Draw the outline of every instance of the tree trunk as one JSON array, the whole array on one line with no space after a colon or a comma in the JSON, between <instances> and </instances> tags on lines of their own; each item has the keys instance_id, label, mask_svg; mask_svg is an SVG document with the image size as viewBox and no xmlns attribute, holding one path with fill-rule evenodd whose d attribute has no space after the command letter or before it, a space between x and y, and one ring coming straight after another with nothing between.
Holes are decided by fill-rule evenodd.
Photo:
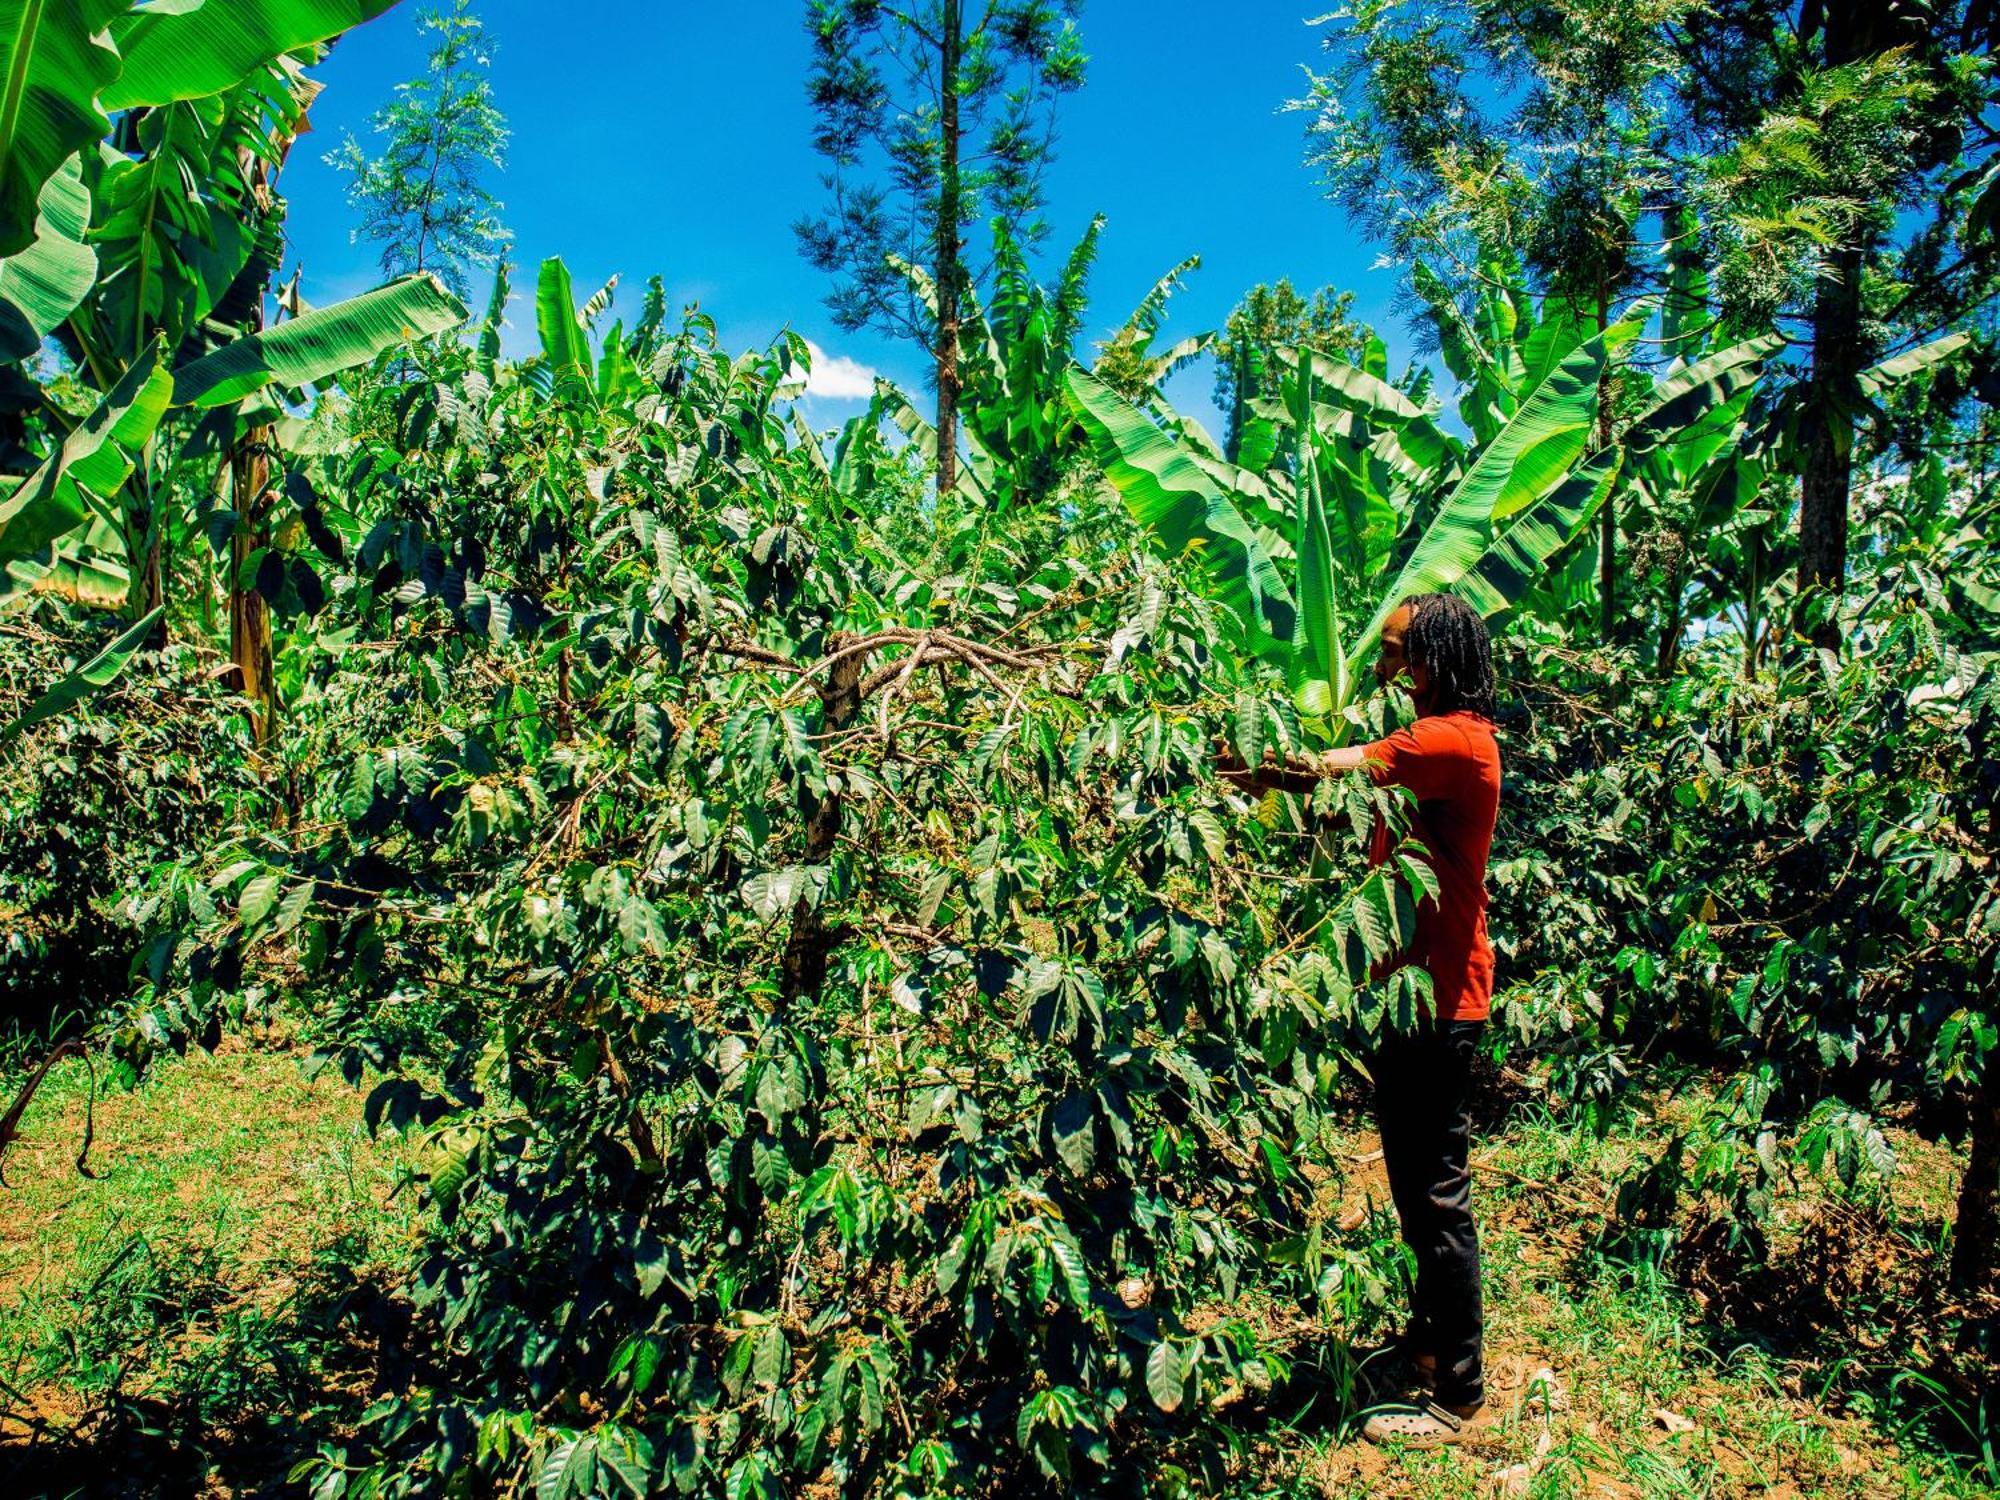
<instances>
[{"instance_id":1,"label":"tree trunk","mask_svg":"<svg viewBox=\"0 0 2000 1500\"><path fill-rule=\"evenodd\" d=\"M1662 623L1655 654L1655 674L1663 678L1670 676L1676 669L1685 627L1682 612L1682 595L1685 586L1680 563L1671 570L1662 610Z\"/></svg>"},{"instance_id":2,"label":"tree trunk","mask_svg":"<svg viewBox=\"0 0 2000 1500\"><path fill-rule=\"evenodd\" d=\"M834 936L826 926L819 905L802 895L794 907L789 935L781 966L781 1003L786 1006L799 997L816 994L824 982ZM850 727L857 717L861 705L860 686L870 651L856 651L832 663L821 686L822 735L833 735ZM809 813L803 862L808 866L826 864L836 848L842 819L841 794L830 789L815 804ZM833 656L852 644L852 637L843 632L831 632L826 641L827 654Z\"/></svg>"},{"instance_id":3,"label":"tree trunk","mask_svg":"<svg viewBox=\"0 0 2000 1500\"><path fill-rule=\"evenodd\" d=\"M146 650L163 650L168 641L167 622L163 607L165 603L165 564L164 549L166 526L149 508L146 550L140 566L142 599L140 617L159 609L160 613L146 643Z\"/></svg>"},{"instance_id":4,"label":"tree trunk","mask_svg":"<svg viewBox=\"0 0 2000 1500\"><path fill-rule=\"evenodd\" d=\"M936 261L934 272L939 311L936 348L937 421L936 487L940 498L953 490L956 484L960 262L959 228L961 203L959 74L962 37L961 0L947 0L943 7L940 70L941 153L942 165L936 232Z\"/></svg>"},{"instance_id":5,"label":"tree trunk","mask_svg":"<svg viewBox=\"0 0 2000 1500\"><path fill-rule=\"evenodd\" d=\"M1612 640L1617 622L1616 573L1617 539L1616 484L1604 499L1600 519L1600 582L1601 636L1607 643ZM1599 380L1597 395L1597 446L1601 449L1609 447L1612 439L1613 371L1608 367ZM1607 331L1609 318L1608 293L1600 288L1597 303L1597 330L1600 337Z\"/></svg>"},{"instance_id":6,"label":"tree trunk","mask_svg":"<svg viewBox=\"0 0 2000 1500\"><path fill-rule=\"evenodd\" d=\"M232 537L229 585L229 621L235 690L252 701L255 738L259 745L267 743L275 730L279 707L273 672L272 637L267 603L251 579L246 585L244 571L249 559L270 543L264 522L269 509L264 494L268 481L273 429L262 426L248 430L231 450L232 493L238 520Z\"/></svg>"},{"instance_id":7,"label":"tree trunk","mask_svg":"<svg viewBox=\"0 0 2000 1500\"><path fill-rule=\"evenodd\" d=\"M280 707L274 678L272 634L267 600L244 575L246 561L271 543L266 523L269 507L264 495L270 481L270 457L275 448L275 430L264 424L244 432L226 452L237 519L231 542L228 609L236 691L252 701L254 740L262 746L274 736ZM254 205L271 212L271 163L245 148L238 152L238 164ZM245 331L254 335L264 327L263 299L260 292ZM289 149L289 138L281 142L281 155Z\"/></svg>"},{"instance_id":8,"label":"tree trunk","mask_svg":"<svg viewBox=\"0 0 2000 1500\"><path fill-rule=\"evenodd\" d=\"M2000 1240L2000 1098L1991 1082L1985 1082L1975 1091L1971 1103L1970 1153L1957 1204L1950 1278L1954 1291L1969 1292L1981 1290L1992 1280L1996 1265L1996 1240Z\"/></svg>"},{"instance_id":9,"label":"tree trunk","mask_svg":"<svg viewBox=\"0 0 2000 1500\"><path fill-rule=\"evenodd\" d=\"M1862 249L1844 246L1831 258L1832 279L1821 282L1813 308L1813 361L1808 408L1809 436L1801 482L1799 581L1804 605L1817 594L1829 610L1843 590L1853 465L1854 397L1863 362L1860 329ZM1837 618L1830 614L1810 631L1815 646L1837 650L1841 640Z\"/></svg>"},{"instance_id":10,"label":"tree trunk","mask_svg":"<svg viewBox=\"0 0 2000 1500\"><path fill-rule=\"evenodd\" d=\"M1817 289L1812 315L1813 356L1807 404L1808 444L1801 479L1799 582L1802 608L1823 607L1827 616L1809 632L1815 646L1836 651L1841 641L1835 606L1844 586L1852 471L1856 378L1863 366L1861 338L1862 279L1865 245L1858 243L1837 248ZM1826 68L1841 67L1859 58L1870 23L1850 0L1836 0L1824 7L1822 56Z\"/></svg>"}]
</instances>

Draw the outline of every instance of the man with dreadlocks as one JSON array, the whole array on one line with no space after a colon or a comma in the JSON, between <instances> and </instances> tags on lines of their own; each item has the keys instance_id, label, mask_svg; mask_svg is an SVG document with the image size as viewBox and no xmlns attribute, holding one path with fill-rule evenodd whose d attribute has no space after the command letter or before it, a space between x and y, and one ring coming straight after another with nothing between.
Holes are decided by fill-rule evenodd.
<instances>
[{"instance_id":1,"label":"man with dreadlocks","mask_svg":"<svg viewBox=\"0 0 2000 1500\"><path fill-rule=\"evenodd\" d=\"M1488 633L1479 614L1454 595L1426 594L1408 598L1384 621L1375 673L1383 688L1405 678L1418 715L1416 722L1374 743L1246 767L1226 745L1220 752L1222 775L1241 788L1309 792L1322 777L1365 769L1378 784L1406 787L1416 800L1415 834L1427 849L1440 891L1419 903L1413 940L1395 962L1420 964L1431 978L1432 1010L1415 1031L1382 1037L1370 1059L1384 1162L1403 1233L1418 1266L1403 1349L1430 1398L1422 1405L1377 1413L1363 1428L1367 1439L1428 1447L1454 1442L1483 1404L1481 1291L1478 1246L1469 1193L1469 1087L1472 1064L1490 1006L1494 964L1486 927L1485 873L1497 815L1501 771L1493 724L1494 684ZM1380 864L1391 854L1389 830L1377 822L1370 862Z\"/></svg>"}]
</instances>

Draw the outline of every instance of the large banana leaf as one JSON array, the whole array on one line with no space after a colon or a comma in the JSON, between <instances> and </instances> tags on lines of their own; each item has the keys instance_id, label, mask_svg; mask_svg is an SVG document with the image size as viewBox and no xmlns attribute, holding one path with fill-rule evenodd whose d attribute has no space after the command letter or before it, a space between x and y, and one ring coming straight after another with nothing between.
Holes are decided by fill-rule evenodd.
<instances>
[{"instance_id":1,"label":"large banana leaf","mask_svg":"<svg viewBox=\"0 0 2000 1500\"><path fill-rule=\"evenodd\" d=\"M1870 396L1876 395L1897 382L1931 367L1954 355L1971 342L1969 334L1956 331L1877 364L1862 372L1858 378L1863 391Z\"/></svg>"},{"instance_id":2,"label":"large banana leaf","mask_svg":"<svg viewBox=\"0 0 2000 1500\"><path fill-rule=\"evenodd\" d=\"M1598 398L1598 383L1609 361L1637 338L1641 322L1631 318L1583 342L1547 376L1506 425L1476 457L1446 499L1350 651L1350 658L1361 659L1371 652L1386 618L1408 595L1444 590L1457 583L1480 561L1500 524L1530 507L1567 476L1589 444Z\"/></svg>"},{"instance_id":3,"label":"large banana leaf","mask_svg":"<svg viewBox=\"0 0 2000 1500\"><path fill-rule=\"evenodd\" d=\"M475 348L475 368L491 381L501 355L501 335L505 320L505 313L510 294L510 267L504 259L497 264L486 316L478 335Z\"/></svg>"},{"instance_id":4,"label":"large banana leaf","mask_svg":"<svg viewBox=\"0 0 2000 1500\"><path fill-rule=\"evenodd\" d=\"M1078 368L1066 373L1067 392L1100 466L1138 522L1150 530L1167 556L1180 559L1192 551L1201 561L1218 599L1244 623L1253 651L1274 657L1290 650L1297 609L1278 570L1247 521L1186 450L1102 382Z\"/></svg>"},{"instance_id":5,"label":"large banana leaf","mask_svg":"<svg viewBox=\"0 0 2000 1500\"><path fill-rule=\"evenodd\" d=\"M1289 383L1294 404L1294 426L1297 437L1295 550L1298 562L1299 617L1292 655L1292 688L1300 707L1308 713L1326 717L1346 702L1349 695L1347 658L1342 648L1339 594L1332 542L1323 503L1316 423L1312 419L1315 383L1309 362Z\"/></svg>"},{"instance_id":6,"label":"large banana leaf","mask_svg":"<svg viewBox=\"0 0 2000 1500\"><path fill-rule=\"evenodd\" d=\"M119 109L203 97L224 91L273 58L310 44L327 40L388 10L397 0L199 0L191 6L182 1L172 5L157 5L121 16L112 26L112 36L124 64L117 77L100 91L105 107ZM58 8L74 0L57 0Z\"/></svg>"},{"instance_id":7,"label":"large banana leaf","mask_svg":"<svg viewBox=\"0 0 2000 1500\"><path fill-rule=\"evenodd\" d=\"M1596 453L1544 497L1518 514L1486 547L1475 564L1450 587L1488 619L1502 613L1518 602L1533 586L1552 556L1582 530L1599 510L1619 478L1624 458L1623 448L1613 447ZM1400 589L1389 597L1397 601L1404 595Z\"/></svg>"},{"instance_id":8,"label":"large banana leaf","mask_svg":"<svg viewBox=\"0 0 2000 1500\"><path fill-rule=\"evenodd\" d=\"M163 612L164 605L151 611L93 657L57 681L22 714L0 728L0 744L7 742L25 730L63 712L112 683L150 634Z\"/></svg>"},{"instance_id":9,"label":"large banana leaf","mask_svg":"<svg viewBox=\"0 0 2000 1500\"><path fill-rule=\"evenodd\" d=\"M1782 335L1771 334L1740 342L1670 373L1657 384L1651 404L1633 419L1623 438L1627 446L1639 450L1650 448L1666 435L1679 431L1705 412L1758 382L1769 359L1785 346Z\"/></svg>"},{"instance_id":10,"label":"large banana leaf","mask_svg":"<svg viewBox=\"0 0 2000 1500\"><path fill-rule=\"evenodd\" d=\"M286 387L303 387L359 365L408 340L449 330L466 320L467 310L435 277L420 273L403 277L360 296L310 312L234 342L173 372L173 404L209 408L237 401L275 382Z\"/></svg>"},{"instance_id":11,"label":"large banana leaf","mask_svg":"<svg viewBox=\"0 0 2000 1500\"><path fill-rule=\"evenodd\" d=\"M161 347L156 340L119 380L95 411L67 435L61 446L0 505L0 563L40 553L49 543L82 525L90 510L80 485L107 497L122 484L130 464L119 449L142 445L165 412L173 382L161 365Z\"/></svg>"},{"instance_id":12,"label":"large banana leaf","mask_svg":"<svg viewBox=\"0 0 2000 1500\"><path fill-rule=\"evenodd\" d=\"M1657 383L1651 402L1632 420L1618 446L1598 451L1548 494L1511 516L1472 568L1451 587L1488 618L1515 605L1533 585L1554 553L1576 537L1596 514L1633 461L1643 463L1669 449L1676 467L1702 467L1737 438L1737 425L1756 381L1784 341L1778 336L1766 336L1742 342L1669 374Z\"/></svg>"},{"instance_id":13,"label":"large banana leaf","mask_svg":"<svg viewBox=\"0 0 2000 1500\"><path fill-rule=\"evenodd\" d=\"M42 188L64 162L105 135L110 123L98 104L98 93L119 74L119 57L102 35L109 20L129 6L129 0L0 0L0 158L0 256L15 256L35 240Z\"/></svg>"},{"instance_id":14,"label":"large banana leaf","mask_svg":"<svg viewBox=\"0 0 2000 1500\"><path fill-rule=\"evenodd\" d=\"M33 243L0 263L0 360L21 361L33 357L46 337L88 296L97 275L97 253L82 241L90 218L90 197L83 184L80 159L72 156L42 187Z\"/></svg>"},{"instance_id":15,"label":"large banana leaf","mask_svg":"<svg viewBox=\"0 0 2000 1500\"><path fill-rule=\"evenodd\" d=\"M559 257L550 257L542 263L538 277L536 301L537 327L545 359L559 383L569 378L588 384L590 359L587 336L576 311L571 280L565 264Z\"/></svg>"}]
</instances>

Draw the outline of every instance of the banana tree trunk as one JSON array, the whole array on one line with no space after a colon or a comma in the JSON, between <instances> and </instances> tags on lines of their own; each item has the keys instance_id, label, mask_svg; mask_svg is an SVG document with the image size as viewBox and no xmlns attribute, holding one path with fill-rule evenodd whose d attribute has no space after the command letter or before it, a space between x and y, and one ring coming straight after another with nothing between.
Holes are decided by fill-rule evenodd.
<instances>
[{"instance_id":1,"label":"banana tree trunk","mask_svg":"<svg viewBox=\"0 0 2000 1500\"><path fill-rule=\"evenodd\" d=\"M234 502L238 518L233 536L229 585L229 621L235 689L252 702L256 743L265 745L274 734L280 708L273 671L272 633L267 602L246 573L251 559L269 544L267 490L273 429L261 425L245 432L231 450L230 461Z\"/></svg>"},{"instance_id":2,"label":"banana tree trunk","mask_svg":"<svg viewBox=\"0 0 2000 1500\"><path fill-rule=\"evenodd\" d=\"M1677 564L1671 569L1662 607L1662 622L1655 655L1655 675L1664 678L1670 676L1677 668L1682 639L1685 629L1682 602L1685 585L1682 565Z\"/></svg>"},{"instance_id":3,"label":"banana tree trunk","mask_svg":"<svg viewBox=\"0 0 2000 1500\"><path fill-rule=\"evenodd\" d=\"M955 488L957 431L960 253L959 227L962 190L960 164L961 134L959 84L963 18L961 0L946 0L942 22L940 70L940 137L942 164L936 231L936 263L934 276L939 310L936 346L937 422L936 490L941 497Z\"/></svg>"}]
</instances>

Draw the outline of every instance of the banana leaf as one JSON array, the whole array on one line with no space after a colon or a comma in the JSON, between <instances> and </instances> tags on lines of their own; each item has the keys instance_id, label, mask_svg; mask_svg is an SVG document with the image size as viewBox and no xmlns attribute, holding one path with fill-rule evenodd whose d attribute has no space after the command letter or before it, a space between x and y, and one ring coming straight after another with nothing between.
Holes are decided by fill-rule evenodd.
<instances>
[{"instance_id":1,"label":"banana leaf","mask_svg":"<svg viewBox=\"0 0 2000 1500\"><path fill-rule=\"evenodd\" d=\"M104 137L110 122L98 103L99 94L118 74L121 60L102 33L113 17L128 9L130 0L0 0L0 77L5 80L0 102L0 256L16 256L35 240L43 187L67 160Z\"/></svg>"},{"instance_id":2,"label":"banana leaf","mask_svg":"<svg viewBox=\"0 0 2000 1500\"><path fill-rule=\"evenodd\" d=\"M1252 652L1280 661L1289 654L1298 614L1289 590L1250 524L1189 453L1101 381L1077 368L1066 375L1066 386L1074 410L1091 443L1095 459L1136 520L1152 532L1160 549L1170 558L1197 556L1217 597L1243 624Z\"/></svg>"},{"instance_id":3,"label":"banana leaf","mask_svg":"<svg viewBox=\"0 0 2000 1500\"><path fill-rule=\"evenodd\" d=\"M1905 353L1883 361L1862 372L1858 378L1864 394L1877 396L1894 384L1950 358L1971 342L1970 336L1963 332L1955 332L1930 341Z\"/></svg>"},{"instance_id":4,"label":"banana leaf","mask_svg":"<svg viewBox=\"0 0 2000 1500\"><path fill-rule=\"evenodd\" d=\"M1391 588L1384 593L1375 612L1351 648L1349 657L1360 660L1371 652L1388 615L1408 595L1444 590L1457 583L1480 562L1502 521L1522 513L1566 478L1588 446L1596 413L1599 381L1611 359L1632 344L1641 329L1639 319L1627 319L1582 343L1550 373L1509 422L1477 456L1443 502Z\"/></svg>"},{"instance_id":5,"label":"banana leaf","mask_svg":"<svg viewBox=\"0 0 2000 1500\"><path fill-rule=\"evenodd\" d=\"M504 259L497 264L486 315L480 329L475 347L475 367L491 381L501 354L501 333L505 323L505 313L510 294L510 267Z\"/></svg>"},{"instance_id":6,"label":"banana leaf","mask_svg":"<svg viewBox=\"0 0 2000 1500\"><path fill-rule=\"evenodd\" d=\"M1517 514L1485 548L1475 564L1451 585L1451 589L1489 619L1504 613L1528 594L1554 554L1575 538L1597 513L1619 479L1625 456L1622 448L1601 449L1540 500ZM1400 589L1389 597L1398 602L1405 594Z\"/></svg>"},{"instance_id":7,"label":"banana leaf","mask_svg":"<svg viewBox=\"0 0 2000 1500\"><path fill-rule=\"evenodd\" d=\"M130 465L119 447L139 447L151 433L167 407L172 381L161 365L161 346L157 338L124 374L91 415L78 424L49 458L0 505L0 562L37 555L53 541L80 526L90 513L83 487L108 498L123 482Z\"/></svg>"},{"instance_id":8,"label":"banana leaf","mask_svg":"<svg viewBox=\"0 0 2000 1500\"><path fill-rule=\"evenodd\" d=\"M590 364L587 338L577 314L570 275L564 262L557 256L543 260L538 276L536 299L537 327L545 360L559 383L567 379L586 383Z\"/></svg>"},{"instance_id":9,"label":"banana leaf","mask_svg":"<svg viewBox=\"0 0 2000 1500\"><path fill-rule=\"evenodd\" d=\"M0 360L23 361L38 353L44 339L87 297L97 277L97 253L82 241L90 219L90 196L83 184L80 158L71 157L50 177L41 190L33 243L0 262Z\"/></svg>"},{"instance_id":10,"label":"banana leaf","mask_svg":"<svg viewBox=\"0 0 2000 1500\"><path fill-rule=\"evenodd\" d=\"M0 728L0 744L4 744L35 725L61 714L115 681L152 631L165 609L161 606L151 611L93 657L57 681L22 714Z\"/></svg>"},{"instance_id":11,"label":"banana leaf","mask_svg":"<svg viewBox=\"0 0 2000 1500\"><path fill-rule=\"evenodd\" d=\"M1323 503L1316 424L1311 420L1315 385L1311 361L1287 383L1294 405L1294 425L1297 439L1295 547L1298 561L1299 613L1292 654L1291 673L1294 697L1303 712L1324 717L1335 712L1349 697L1347 659L1342 649L1339 593L1332 543Z\"/></svg>"},{"instance_id":12,"label":"banana leaf","mask_svg":"<svg viewBox=\"0 0 2000 1500\"><path fill-rule=\"evenodd\" d=\"M434 276L421 273L399 278L363 295L312 311L238 340L173 372L173 404L209 408L235 402L273 383L301 388L362 364L408 340L453 329L465 320L468 311Z\"/></svg>"},{"instance_id":13,"label":"banana leaf","mask_svg":"<svg viewBox=\"0 0 2000 1500\"><path fill-rule=\"evenodd\" d=\"M309 44L328 40L388 10L397 0L207 0L197 4L156 5L121 15L112 25L112 38L124 63L115 80L103 87L99 96L106 109L121 109L203 97L223 92L272 59Z\"/></svg>"}]
</instances>

